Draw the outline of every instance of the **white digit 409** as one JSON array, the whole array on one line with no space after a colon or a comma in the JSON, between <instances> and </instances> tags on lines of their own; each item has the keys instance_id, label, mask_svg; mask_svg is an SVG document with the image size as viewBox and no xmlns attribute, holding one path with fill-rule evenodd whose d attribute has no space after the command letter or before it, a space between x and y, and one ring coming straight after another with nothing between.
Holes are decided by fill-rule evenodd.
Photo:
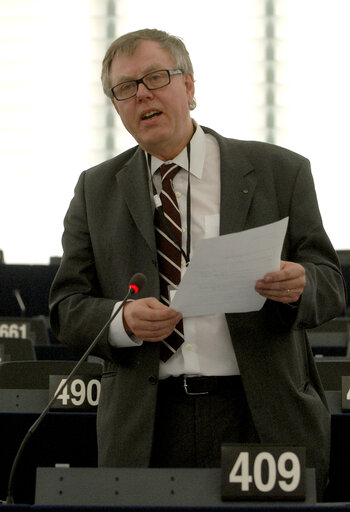
<instances>
[{"instance_id":1,"label":"white digit 409","mask_svg":"<svg viewBox=\"0 0 350 512\"><path fill-rule=\"evenodd\" d=\"M256 488L262 492L269 492L276 486L276 481L283 492L293 492L299 485L301 474L300 462L298 456L292 452L285 452L280 455L277 462L277 467L274 456L268 452L261 452L255 457L252 476L249 471L249 452L240 452L229 474L229 482L240 484L242 491L249 491L250 484L254 481ZM262 467L263 463L267 465L267 475L264 482Z\"/></svg>"}]
</instances>

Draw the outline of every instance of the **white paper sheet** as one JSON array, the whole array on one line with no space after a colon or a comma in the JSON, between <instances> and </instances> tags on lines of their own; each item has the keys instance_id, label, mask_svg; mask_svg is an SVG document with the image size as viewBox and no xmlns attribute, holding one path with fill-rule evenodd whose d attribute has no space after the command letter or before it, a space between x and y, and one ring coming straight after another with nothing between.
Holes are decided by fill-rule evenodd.
<instances>
[{"instance_id":1,"label":"white paper sheet","mask_svg":"<svg viewBox=\"0 0 350 512\"><path fill-rule=\"evenodd\" d=\"M184 317L198 316L219 313L237 313L261 310L266 299L258 294L254 289L256 281L262 278L266 273L279 270L282 247L288 224L288 217L277 222L260 227L214 238L202 239L197 245L190 263L172 300L171 307L182 313Z\"/></svg>"}]
</instances>

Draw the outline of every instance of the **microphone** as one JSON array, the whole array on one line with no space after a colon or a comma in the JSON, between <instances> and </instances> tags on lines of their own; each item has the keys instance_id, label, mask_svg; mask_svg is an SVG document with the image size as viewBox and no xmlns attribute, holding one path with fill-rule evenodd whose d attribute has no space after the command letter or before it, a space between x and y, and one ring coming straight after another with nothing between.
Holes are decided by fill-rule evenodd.
<instances>
[{"instance_id":1,"label":"microphone","mask_svg":"<svg viewBox=\"0 0 350 512\"><path fill-rule=\"evenodd\" d=\"M147 281L146 277L144 274L140 273L135 273L132 277L129 282L129 290L133 290L134 291L130 293L137 293L143 288Z\"/></svg>"},{"instance_id":2,"label":"microphone","mask_svg":"<svg viewBox=\"0 0 350 512\"><path fill-rule=\"evenodd\" d=\"M85 352L81 358L73 368L67 378L61 382L53 396L37 419L29 429L24 437L13 461L8 482L8 492L6 502L6 504L13 504L14 502L13 492L15 471L23 451L28 441L40 424L46 415L53 403L61 392L64 386L66 386L76 374L78 370L100 340L107 329L131 295L137 294L144 286L147 280L145 275L141 273L136 273L131 278L128 285L129 291L119 306L102 328Z\"/></svg>"}]
</instances>

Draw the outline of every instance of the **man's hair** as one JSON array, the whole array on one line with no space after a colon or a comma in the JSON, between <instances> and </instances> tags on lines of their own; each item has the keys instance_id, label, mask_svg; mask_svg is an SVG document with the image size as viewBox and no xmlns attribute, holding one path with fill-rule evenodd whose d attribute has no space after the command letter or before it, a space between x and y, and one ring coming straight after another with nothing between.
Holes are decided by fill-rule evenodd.
<instances>
[{"instance_id":1,"label":"man's hair","mask_svg":"<svg viewBox=\"0 0 350 512\"><path fill-rule=\"evenodd\" d=\"M153 29L143 29L122 35L111 44L107 51L103 61L101 77L104 92L111 100L113 96L110 89L111 85L109 81L109 73L112 62L115 57L121 55L125 55L132 56L139 44L144 40L149 40L158 42L161 47L174 59L176 68L181 69L186 74L193 74L193 66L188 52L183 41L179 38L161 30ZM189 108L192 110L196 107L196 101L194 98Z\"/></svg>"}]
</instances>

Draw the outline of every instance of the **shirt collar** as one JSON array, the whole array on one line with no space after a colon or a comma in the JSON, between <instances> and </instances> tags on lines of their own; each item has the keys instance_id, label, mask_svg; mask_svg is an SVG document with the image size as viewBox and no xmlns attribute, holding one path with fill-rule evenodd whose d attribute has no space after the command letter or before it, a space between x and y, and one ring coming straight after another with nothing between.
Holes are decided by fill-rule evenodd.
<instances>
[{"instance_id":1,"label":"shirt collar","mask_svg":"<svg viewBox=\"0 0 350 512\"><path fill-rule=\"evenodd\" d=\"M200 126L194 120L194 125L196 126L196 130L192 137L190 144L190 167L191 173L199 179L202 177L205 159L206 149L206 137L204 132ZM175 158L168 162L163 161L154 156L151 157L151 171L153 175L160 166L165 163L174 162L182 168L188 171L188 165L187 148L185 147Z\"/></svg>"}]
</instances>

